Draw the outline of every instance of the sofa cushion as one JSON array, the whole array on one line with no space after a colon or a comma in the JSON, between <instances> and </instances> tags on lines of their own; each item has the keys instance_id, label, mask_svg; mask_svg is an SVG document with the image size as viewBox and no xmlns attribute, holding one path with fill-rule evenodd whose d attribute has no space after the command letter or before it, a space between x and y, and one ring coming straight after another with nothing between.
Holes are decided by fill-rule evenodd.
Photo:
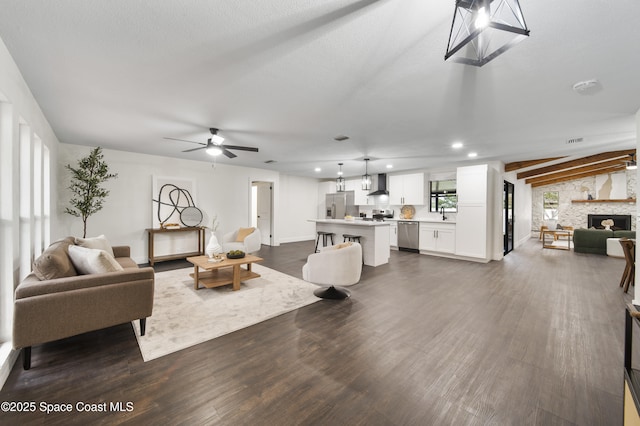
<instances>
[{"instance_id":1,"label":"sofa cushion","mask_svg":"<svg viewBox=\"0 0 640 426\"><path fill-rule=\"evenodd\" d=\"M626 230L615 230L614 233L614 237L617 238L623 238L635 239L636 237L636 231Z\"/></svg>"},{"instance_id":2,"label":"sofa cushion","mask_svg":"<svg viewBox=\"0 0 640 426\"><path fill-rule=\"evenodd\" d=\"M112 256L114 256L114 253L112 249L111 245L104 235L101 235L97 237L87 238L75 238L75 244L79 246L94 249L104 250Z\"/></svg>"},{"instance_id":3,"label":"sofa cushion","mask_svg":"<svg viewBox=\"0 0 640 426\"><path fill-rule=\"evenodd\" d=\"M237 233L236 242L244 242L244 239L254 231L256 229L253 227L249 228L240 228Z\"/></svg>"},{"instance_id":4,"label":"sofa cushion","mask_svg":"<svg viewBox=\"0 0 640 426\"><path fill-rule=\"evenodd\" d=\"M123 267L117 262L113 256L104 250L94 249L78 246L69 246L69 256L79 274L94 274L110 272L122 271Z\"/></svg>"},{"instance_id":5,"label":"sofa cushion","mask_svg":"<svg viewBox=\"0 0 640 426\"><path fill-rule=\"evenodd\" d=\"M68 255L68 249L70 245L73 245L74 237L68 237L53 243L33 262L33 274L40 280L44 280L67 277L79 275L78 274Z\"/></svg>"}]
</instances>

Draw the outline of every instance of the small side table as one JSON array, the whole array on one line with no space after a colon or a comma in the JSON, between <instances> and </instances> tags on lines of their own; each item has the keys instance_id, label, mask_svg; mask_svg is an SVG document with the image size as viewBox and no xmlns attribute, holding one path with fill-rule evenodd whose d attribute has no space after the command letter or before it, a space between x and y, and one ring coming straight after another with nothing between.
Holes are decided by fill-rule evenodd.
<instances>
[{"instance_id":1,"label":"small side table","mask_svg":"<svg viewBox=\"0 0 640 426\"><path fill-rule=\"evenodd\" d=\"M545 248L565 250L571 250L571 242L573 234L573 230L542 230L542 247ZM554 245L554 242L559 241L557 237L566 237L567 241L567 245L566 246L558 244L559 245Z\"/></svg>"}]
</instances>

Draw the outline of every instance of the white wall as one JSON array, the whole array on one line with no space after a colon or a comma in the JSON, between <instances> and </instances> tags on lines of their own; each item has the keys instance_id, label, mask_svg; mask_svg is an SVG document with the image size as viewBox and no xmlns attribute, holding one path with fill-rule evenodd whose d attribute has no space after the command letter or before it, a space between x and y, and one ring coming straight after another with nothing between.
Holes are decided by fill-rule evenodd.
<instances>
[{"instance_id":1,"label":"white wall","mask_svg":"<svg viewBox=\"0 0 640 426\"><path fill-rule=\"evenodd\" d=\"M118 173L118 178L107 181L104 186L111 191L105 202L103 209L88 219L87 236L105 235L113 245L130 245L133 259L139 263L146 263L148 238L145 229L152 227L152 218L155 213L155 205L151 200L158 195L152 193L152 176L159 176L193 180L196 185L192 194L196 206L204 212L203 226L211 226L211 216L217 215L219 226L217 232L219 239L224 233L250 225L251 181L266 181L274 183L274 244L314 239L314 226L305 220L316 217L318 180L293 177L266 170L210 163L103 149L104 159L109 165L111 172ZM54 230L54 239L70 235L82 235L82 221L63 212L70 197L68 189L69 173L65 168L66 164L76 165L78 159L89 154L91 147L60 144L58 187L60 195L56 208L59 213L59 219ZM159 250L172 248L161 244Z\"/></svg>"}]
</instances>

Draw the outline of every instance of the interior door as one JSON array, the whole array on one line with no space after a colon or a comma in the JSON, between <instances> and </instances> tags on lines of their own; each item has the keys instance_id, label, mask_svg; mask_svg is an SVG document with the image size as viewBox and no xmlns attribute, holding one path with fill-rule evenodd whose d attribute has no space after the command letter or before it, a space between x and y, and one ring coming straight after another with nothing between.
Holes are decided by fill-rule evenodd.
<instances>
[{"instance_id":1,"label":"interior door","mask_svg":"<svg viewBox=\"0 0 640 426\"><path fill-rule=\"evenodd\" d=\"M257 190L256 205L257 223L257 228L260 230L262 238L262 244L272 246L272 185L270 182L256 182Z\"/></svg>"},{"instance_id":2,"label":"interior door","mask_svg":"<svg viewBox=\"0 0 640 426\"><path fill-rule=\"evenodd\" d=\"M514 184L504 181L504 193L503 197L504 203L504 221L503 225L504 245L504 253L505 255L512 251L514 246Z\"/></svg>"}]
</instances>

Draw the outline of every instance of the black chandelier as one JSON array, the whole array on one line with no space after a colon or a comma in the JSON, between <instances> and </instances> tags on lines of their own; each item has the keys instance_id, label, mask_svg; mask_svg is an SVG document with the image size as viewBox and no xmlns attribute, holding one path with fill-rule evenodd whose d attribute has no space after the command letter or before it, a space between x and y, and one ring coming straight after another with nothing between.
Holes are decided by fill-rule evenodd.
<instances>
[{"instance_id":1,"label":"black chandelier","mask_svg":"<svg viewBox=\"0 0 640 426\"><path fill-rule=\"evenodd\" d=\"M518 0L456 0L455 10L445 58L447 60L480 67L506 51L528 36L530 32L526 25Z\"/></svg>"},{"instance_id":2,"label":"black chandelier","mask_svg":"<svg viewBox=\"0 0 640 426\"><path fill-rule=\"evenodd\" d=\"M362 177L361 183L362 185L362 190L370 190L371 188L371 177L368 173L368 164L369 158L364 158L365 164L365 173Z\"/></svg>"},{"instance_id":3,"label":"black chandelier","mask_svg":"<svg viewBox=\"0 0 640 426\"><path fill-rule=\"evenodd\" d=\"M338 163L339 166L338 177L336 180L336 192L344 192L345 190L345 180L343 176L342 167L343 163Z\"/></svg>"}]
</instances>

